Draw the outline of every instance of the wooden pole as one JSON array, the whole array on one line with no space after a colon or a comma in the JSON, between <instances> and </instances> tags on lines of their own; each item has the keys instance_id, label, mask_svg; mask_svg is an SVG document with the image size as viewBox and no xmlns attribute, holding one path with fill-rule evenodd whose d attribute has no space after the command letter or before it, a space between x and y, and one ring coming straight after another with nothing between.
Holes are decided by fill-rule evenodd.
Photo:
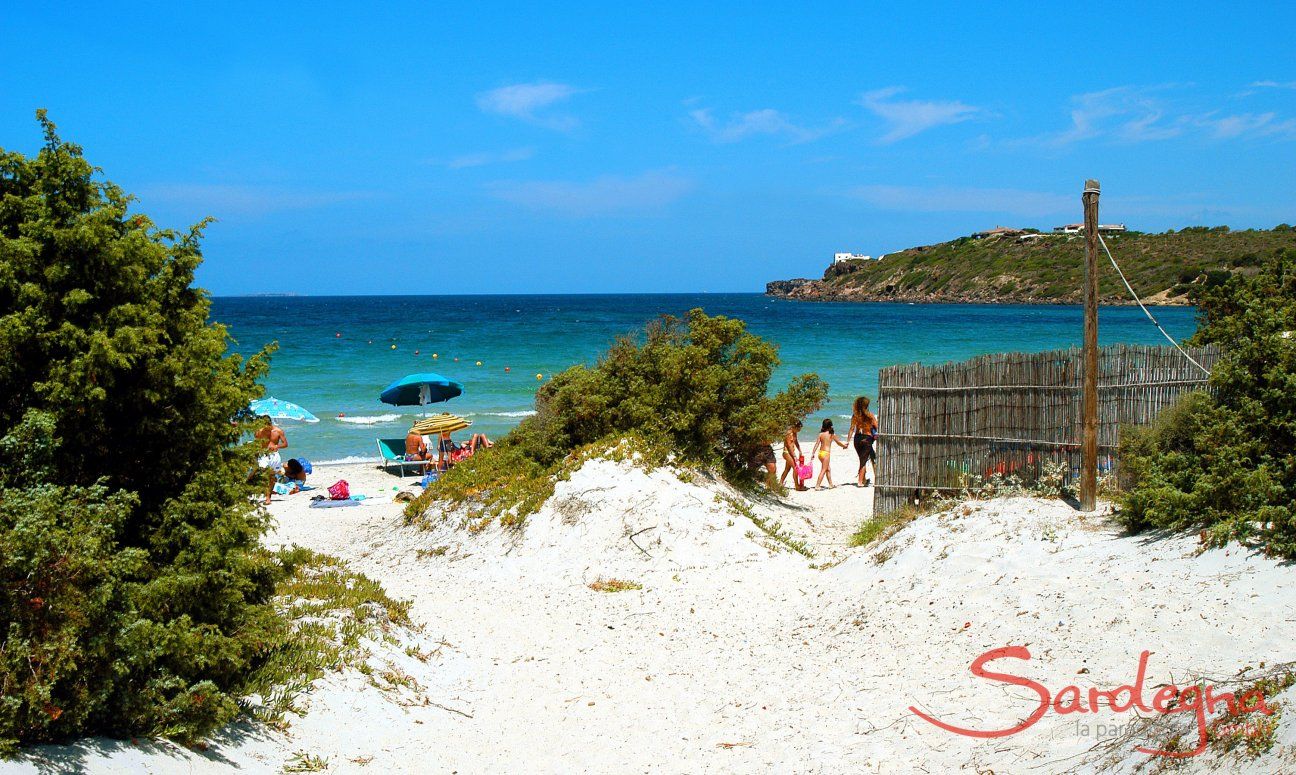
<instances>
[{"instance_id":1,"label":"wooden pole","mask_svg":"<svg viewBox=\"0 0 1296 775\"><path fill-rule=\"evenodd\" d=\"M1085 271L1084 308L1082 416L1083 430L1081 452L1080 511L1091 512L1096 509L1098 410L1097 394L1098 370L1098 303L1097 258L1099 249L1098 238L1098 204L1101 184L1096 180L1086 180L1082 196L1085 233Z\"/></svg>"}]
</instances>

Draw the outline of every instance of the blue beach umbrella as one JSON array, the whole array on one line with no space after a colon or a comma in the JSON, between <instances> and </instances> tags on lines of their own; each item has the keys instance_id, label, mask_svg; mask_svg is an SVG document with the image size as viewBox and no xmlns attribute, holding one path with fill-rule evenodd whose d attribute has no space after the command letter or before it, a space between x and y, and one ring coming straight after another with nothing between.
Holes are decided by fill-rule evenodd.
<instances>
[{"instance_id":1,"label":"blue beach umbrella","mask_svg":"<svg viewBox=\"0 0 1296 775\"><path fill-rule=\"evenodd\" d=\"M408 375L390 384L380 395L380 400L384 403L400 406L413 406L446 401L463 394L463 385L436 373L425 372Z\"/></svg>"},{"instance_id":2,"label":"blue beach umbrella","mask_svg":"<svg viewBox=\"0 0 1296 775\"><path fill-rule=\"evenodd\" d=\"M318 418L304 408L296 404L271 397L252 401L248 408L256 415L266 415L274 419L288 419L311 423L319 422Z\"/></svg>"}]
</instances>

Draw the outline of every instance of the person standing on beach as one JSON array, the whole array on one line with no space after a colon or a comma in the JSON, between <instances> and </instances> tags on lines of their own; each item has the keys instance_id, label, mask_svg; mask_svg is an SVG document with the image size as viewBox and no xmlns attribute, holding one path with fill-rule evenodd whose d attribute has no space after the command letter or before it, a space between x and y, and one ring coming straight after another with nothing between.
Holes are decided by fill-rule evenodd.
<instances>
[{"instance_id":1,"label":"person standing on beach","mask_svg":"<svg viewBox=\"0 0 1296 775\"><path fill-rule=\"evenodd\" d=\"M279 451L289 446L286 435L282 429L274 423L271 417L267 415L262 415L261 420L265 424L254 433L254 438L257 439L264 451L258 459L258 468L278 470L281 464Z\"/></svg>"},{"instance_id":2,"label":"person standing on beach","mask_svg":"<svg viewBox=\"0 0 1296 775\"><path fill-rule=\"evenodd\" d=\"M866 465L871 459L874 463L874 472L876 476L876 453L873 448L877 433L877 419L869 410L869 399L863 395L854 400L851 425L847 435L851 440L859 458L859 467L856 486L865 487L871 483L866 477Z\"/></svg>"},{"instance_id":3,"label":"person standing on beach","mask_svg":"<svg viewBox=\"0 0 1296 775\"><path fill-rule=\"evenodd\" d=\"M783 486L789 472L792 473L796 491L805 491L806 487L797 470L800 460L803 456L799 443L798 433L804 425L800 420L796 420L785 430L782 452L785 464L785 468L779 480L779 485Z\"/></svg>"},{"instance_id":4,"label":"person standing on beach","mask_svg":"<svg viewBox=\"0 0 1296 775\"><path fill-rule=\"evenodd\" d=\"M827 478L829 490L835 487L832 481L830 469L831 459L831 445L836 442L843 450L848 446L835 435L832 419L824 419L811 454L818 457L821 465L821 469L814 488L818 491L823 480Z\"/></svg>"}]
</instances>

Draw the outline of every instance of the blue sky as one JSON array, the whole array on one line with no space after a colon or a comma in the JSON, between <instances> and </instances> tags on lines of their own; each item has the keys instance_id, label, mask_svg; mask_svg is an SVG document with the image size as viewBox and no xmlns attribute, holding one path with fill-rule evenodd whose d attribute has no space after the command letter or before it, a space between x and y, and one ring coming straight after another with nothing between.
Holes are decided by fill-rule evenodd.
<instances>
[{"instance_id":1,"label":"blue sky","mask_svg":"<svg viewBox=\"0 0 1296 775\"><path fill-rule=\"evenodd\" d=\"M1046 227L1079 219L1079 194L1086 176L1103 182L1102 219L1148 230L1221 223L1240 228L1296 221L1296 4L1053 4L721 4L660 2L651 4L359 4L10 4L0 14L0 147L34 153L40 142L32 111L46 106L62 131L162 225L182 226L212 214L200 282L217 294L283 291L322 293L756 291L769 279L818 275L837 249L873 254L941 240L998 224Z\"/></svg>"}]
</instances>

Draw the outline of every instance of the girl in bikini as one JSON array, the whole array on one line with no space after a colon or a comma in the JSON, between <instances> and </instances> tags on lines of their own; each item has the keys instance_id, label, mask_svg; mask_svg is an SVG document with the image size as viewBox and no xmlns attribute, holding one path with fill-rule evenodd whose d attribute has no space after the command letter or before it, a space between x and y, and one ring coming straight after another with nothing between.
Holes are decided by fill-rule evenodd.
<instances>
[{"instance_id":1,"label":"girl in bikini","mask_svg":"<svg viewBox=\"0 0 1296 775\"><path fill-rule=\"evenodd\" d=\"M820 459L821 469L814 488L819 491L821 482L827 477L829 489L835 487L832 481L830 469L831 459L831 446L835 441L841 448L846 449L847 444L836 436L831 419L825 419L821 426L821 430L812 449L812 455Z\"/></svg>"}]
</instances>

